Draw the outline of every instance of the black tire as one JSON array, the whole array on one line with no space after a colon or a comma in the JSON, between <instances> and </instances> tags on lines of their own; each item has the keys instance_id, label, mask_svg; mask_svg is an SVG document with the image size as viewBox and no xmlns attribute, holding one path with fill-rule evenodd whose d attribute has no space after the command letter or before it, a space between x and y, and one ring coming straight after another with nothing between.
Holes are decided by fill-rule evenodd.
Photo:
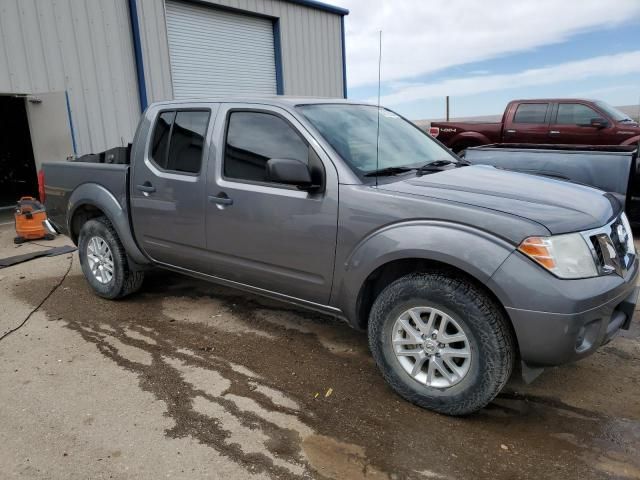
<instances>
[{"instance_id":1,"label":"black tire","mask_svg":"<svg viewBox=\"0 0 640 480\"><path fill-rule=\"evenodd\" d=\"M515 352L515 343L507 322L500 310L490 298L469 281L454 274L431 272L409 274L388 285L375 300L370 313L368 327L369 345L373 356L385 379L399 395L418 406L449 415L467 415L484 407L499 393L509 379L513 368ZM401 314L411 308L421 306L435 308L454 318L469 339L471 358L467 372L458 383L446 388L431 387L415 379L403 368L394 351L392 336L395 322Z\"/></svg>"},{"instance_id":2,"label":"black tire","mask_svg":"<svg viewBox=\"0 0 640 480\"><path fill-rule=\"evenodd\" d=\"M144 271L135 271L130 269L125 250L115 230L109 220L102 216L91 219L82 225L79 236L78 247L80 263L85 277L97 295L109 299L118 299L135 292L141 287L144 277ZM102 283L92 274L87 255L88 243L92 237L97 237L105 241L111 251L114 269L112 278L106 283Z\"/></svg>"}]
</instances>

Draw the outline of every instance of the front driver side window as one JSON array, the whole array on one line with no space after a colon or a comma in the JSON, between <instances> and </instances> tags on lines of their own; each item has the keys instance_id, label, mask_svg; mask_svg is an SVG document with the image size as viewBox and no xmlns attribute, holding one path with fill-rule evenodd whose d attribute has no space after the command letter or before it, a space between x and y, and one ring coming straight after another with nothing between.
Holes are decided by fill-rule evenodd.
<instances>
[{"instance_id":1,"label":"front driver side window","mask_svg":"<svg viewBox=\"0 0 640 480\"><path fill-rule=\"evenodd\" d=\"M598 113L588 106L580 104L563 103L565 104L559 104L556 124L573 125L589 125L592 119L602 117Z\"/></svg>"},{"instance_id":2,"label":"front driver side window","mask_svg":"<svg viewBox=\"0 0 640 480\"><path fill-rule=\"evenodd\" d=\"M269 159L276 158L296 159L308 165L309 147L292 126L279 116L268 113L249 111L236 111L231 113L229 117L224 156L224 175L228 178L264 183L269 181L266 177L266 163Z\"/></svg>"}]
</instances>

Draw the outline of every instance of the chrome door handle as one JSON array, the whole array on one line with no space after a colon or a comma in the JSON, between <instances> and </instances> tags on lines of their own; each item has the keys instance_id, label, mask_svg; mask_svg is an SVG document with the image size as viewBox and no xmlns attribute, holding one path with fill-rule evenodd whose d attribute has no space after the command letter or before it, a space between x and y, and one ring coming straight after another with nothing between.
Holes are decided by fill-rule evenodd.
<instances>
[{"instance_id":1,"label":"chrome door handle","mask_svg":"<svg viewBox=\"0 0 640 480\"><path fill-rule=\"evenodd\" d=\"M561 132L556 130L553 130L549 131L549 134L560 134Z\"/></svg>"},{"instance_id":2,"label":"chrome door handle","mask_svg":"<svg viewBox=\"0 0 640 480\"><path fill-rule=\"evenodd\" d=\"M149 182L145 182L145 183L140 185L136 185L136 188L140 191L144 193L152 193L156 191L156 188Z\"/></svg>"},{"instance_id":3,"label":"chrome door handle","mask_svg":"<svg viewBox=\"0 0 640 480\"><path fill-rule=\"evenodd\" d=\"M219 205L228 206L233 204L233 199L230 198L224 194L220 194L219 196L208 196L209 203L210 202Z\"/></svg>"},{"instance_id":4,"label":"chrome door handle","mask_svg":"<svg viewBox=\"0 0 640 480\"><path fill-rule=\"evenodd\" d=\"M507 129L506 132L507 133L513 134L511 133L516 133L516 130L514 129Z\"/></svg>"}]
</instances>

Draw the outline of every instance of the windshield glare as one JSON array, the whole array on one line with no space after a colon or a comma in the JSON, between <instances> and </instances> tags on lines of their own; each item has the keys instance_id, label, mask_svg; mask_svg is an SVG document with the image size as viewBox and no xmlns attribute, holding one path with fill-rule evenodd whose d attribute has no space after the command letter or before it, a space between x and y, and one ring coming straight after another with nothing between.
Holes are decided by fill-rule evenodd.
<instances>
[{"instance_id":1,"label":"windshield glare","mask_svg":"<svg viewBox=\"0 0 640 480\"><path fill-rule=\"evenodd\" d=\"M333 148L356 173L362 176L373 171L394 167L419 167L436 160L444 160L457 161L451 152L434 141L429 135L391 111L380 107L379 124L380 134L377 140L377 130L378 122L377 107L366 105L342 104L311 104L297 107ZM376 153L377 145L379 149L378 161Z\"/></svg>"},{"instance_id":2,"label":"windshield glare","mask_svg":"<svg viewBox=\"0 0 640 480\"><path fill-rule=\"evenodd\" d=\"M605 102L597 101L595 104L603 110L616 121L630 120L629 116Z\"/></svg>"}]
</instances>

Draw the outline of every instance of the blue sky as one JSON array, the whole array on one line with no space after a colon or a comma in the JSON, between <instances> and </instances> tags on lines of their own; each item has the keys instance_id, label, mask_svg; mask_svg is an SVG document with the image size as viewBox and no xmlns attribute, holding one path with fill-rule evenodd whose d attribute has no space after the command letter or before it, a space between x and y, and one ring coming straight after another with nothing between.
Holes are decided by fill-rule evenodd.
<instances>
[{"instance_id":1,"label":"blue sky","mask_svg":"<svg viewBox=\"0 0 640 480\"><path fill-rule=\"evenodd\" d=\"M349 99L374 100L377 94L377 31L383 30L382 103L413 119L439 118L444 116L444 95L451 95L451 109L453 117L500 113L508 101L515 98L556 97L584 97L601 99L615 105L627 105L640 103L640 0L562 0L538 0L529 2L500 0L471 1L455 0L437 4L423 0L347 0L339 3L352 11L346 19Z\"/></svg>"}]
</instances>

